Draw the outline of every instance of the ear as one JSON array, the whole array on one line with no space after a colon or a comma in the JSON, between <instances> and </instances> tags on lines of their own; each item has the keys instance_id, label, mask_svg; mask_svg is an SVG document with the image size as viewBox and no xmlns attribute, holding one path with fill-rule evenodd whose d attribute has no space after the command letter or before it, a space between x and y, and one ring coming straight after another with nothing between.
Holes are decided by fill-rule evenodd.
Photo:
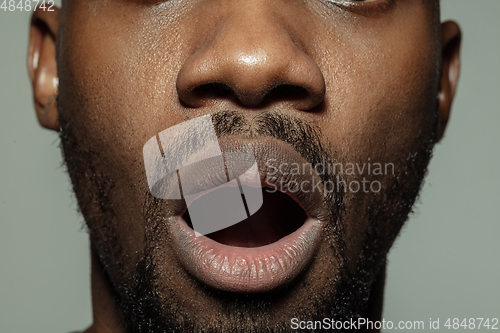
<instances>
[{"instance_id":1,"label":"ear","mask_svg":"<svg viewBox=\"0 0 500 333\"><path fill-rule=\"evenodd\" d=\"M437 141L441 140L443 136L450 116L451 108L457 87L460 71L460 49L462 37L460 28L456 22L448 21L441 24L442 40L442 67L441 88L438 95L439 105L439 120L437 134Z\"/></svg>"},{"instance_id":2,"label":"ear","mask_svg":"<svg viewBox=\"0 0 500 333\"><path fill-rule=\"evenodd\" d=\"M37 8L32 15L30 26L30 37L29 41L27 65L33 91L34 101L35 108L38 120L41 126L48 129L58 130L58 114L56 101L56 97L58 93L58 81L56 57L56 38L59 22L60 11L57 7L51 12Z\"/></svg>"}]
</instances>

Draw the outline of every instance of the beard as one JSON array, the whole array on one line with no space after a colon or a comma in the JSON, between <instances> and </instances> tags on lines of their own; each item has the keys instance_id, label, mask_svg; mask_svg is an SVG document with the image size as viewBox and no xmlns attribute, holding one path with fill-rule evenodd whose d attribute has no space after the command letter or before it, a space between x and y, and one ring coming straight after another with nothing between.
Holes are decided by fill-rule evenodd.
<instances>
[{"instance_id":1,"label":"beard","mask_svg":"<svg viewBox=\"0 0 500 333\"><path fill-rule=\"evenodd\" d=\"M359 194L367 204L364 214L366 228L363 232L361 250L353 255L345 235L349 212L356 209L357 195L346 192L342 185L324 198L331 209L330 220L325 224L323 255L315 257L311 265L339 268L326 273L330 277L321 285L307 285L311 278L303 274L282 289L260 294L236 294L213 289L192 278L192 283L203 296L218 304L221 311L207 319L199 313L186 313L181 290L174 290L164 277L165 241L168 237L165 214L168 209L168 201L153 198L149 191L145 193L142 213L144 229L144 246L133 271L126 269L126 256L118 237L119 219L111 200L112 194L117 188L112 176L100 169L100 153L78 137L60 109L60 139L64 158L91 240L91 245L110 278L115 300L120 312L123 325L127 332L291 332L290 319L313 321L328 318L335 322L368 317L373 297L374 284L384 278L387 251L410 213L426 173L434 144L437 115L416 141L411 151L402 153L397 165L397 173L385 181L383 193ZM288 143L312 165L348 162L323 138L320 130L308 122L278 112L264 112L255 117L251 123L238 113L225 111L214 114L212 118L217 136L271 137ZM360 180L355 175L323 173L322 181L345 184ZM290 294L299 289L307 289L308 300L301 304L289 304Z\"/></svg>"}]
</instances>

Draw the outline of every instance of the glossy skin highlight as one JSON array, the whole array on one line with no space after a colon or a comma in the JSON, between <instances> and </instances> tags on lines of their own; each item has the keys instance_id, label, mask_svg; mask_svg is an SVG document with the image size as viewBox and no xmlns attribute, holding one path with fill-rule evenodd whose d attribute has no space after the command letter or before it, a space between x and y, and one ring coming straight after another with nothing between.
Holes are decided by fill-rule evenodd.
<instances>
[{"instance_id":1,"label":"glossy skin highlight","mask_svg":"<svg viewBox=\"0 0 500 333\"><path fill-rule=\"evenodd\" d=\"M235 111L247 119L250 128L258 128L253 121L264 112L278 112L301 120L319 129L324 145L333 148L342 161L392 163L402 172L411 158L428 141L435 143L443 136L458 81L460 30L453 21L439 25L438 1L426 0L321 1L243 0L190 1L126 0L63 0L62 10L54 13L36 11L32 21L28 66L33 85L36 112L42 127L59 130L58 118L65 120L81 150L93 157L87 169L97 175L91 180L70 171L80 206L89 228L92 247L92 282L94 322L87 332L124 332L117 305L112 300L115 292L130 278L146 247L145 239L150 231L144 211L144 196L148 191L141 158L144 142L164 129L192 118L225 110ZM299 314L314 314L316 297L333 292L339 286L332 281L340 271L355 272L372 229L376 228L382 256L372 279L368 316L380 318L383 291L384 259L414 202L407 203L398 195L386 204L387 216L394 210L394 219L372 221L367 216L392 188L395 180L385 177L381 196L347 194L342 219L346 261L336 260L331 249L333 234L327 230L317 246L314 260L297 283L285 291L254 322L277 326ZM224 302L209 292L178 263L168 229L162 231L162 252L156 254L158 270L161 274L161 299L172 299L174 317L181 321L185 313L194 316L200 326L210 327L213 318L221 319L220 327L224 327ZM94 181L111 206L98 205ZM166 214L169 226L175 217ZM418 189L420 179L411 186Z\"/></svg>"}]
</instances>

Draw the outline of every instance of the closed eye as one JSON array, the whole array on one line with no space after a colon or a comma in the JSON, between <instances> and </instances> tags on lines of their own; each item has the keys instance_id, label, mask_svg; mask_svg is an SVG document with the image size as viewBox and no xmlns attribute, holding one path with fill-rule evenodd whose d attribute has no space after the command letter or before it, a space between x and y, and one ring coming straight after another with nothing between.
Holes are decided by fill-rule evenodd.
<instances>
[{"instance_id":1,"label":"closed eye","mask_svg":"<svg viewBox=\"0 0 500 333\"><path fill-rule=\"evenodd\" d=\"M341 3L356 3L371 2L375 2L379 1L379 2L382 0L329 0L331 1Z\"/></svg>"},{"instance_id":2,"label":"closed eye","mask_svg":"<svg viewBox=\"0 0 500 333\"><path fill-rule=\"evenodd\" d=\"M327 0L327 1L341 5L349 6L356 5L361 5L365 3L378 3L376 2L382 3L386 2L384 3L390 2L387 0Z\"/></svg>"},{"instance_id":3,"label":"closed eye","mask_svg":"<svg viewBox=\"0 0 500 333\"><path fill-rule=\"evenodd\" d=\"M365 14L373 14L377 12L382 12L390 8L397 0L324 0L324 1L346 9Z\"/></svg>"}]
</instances>

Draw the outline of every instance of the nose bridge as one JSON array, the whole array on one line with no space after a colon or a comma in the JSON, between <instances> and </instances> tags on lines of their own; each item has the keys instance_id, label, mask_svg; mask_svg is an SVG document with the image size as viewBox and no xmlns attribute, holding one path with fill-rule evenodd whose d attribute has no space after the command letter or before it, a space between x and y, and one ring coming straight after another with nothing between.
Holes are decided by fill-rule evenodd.
<instances>
[{"instance_id":1,"label":"nose bridge","mask_svg":"<svg viewBox=\"0 0 500 333\"><path fill-rule=\"evenodd\" d=\"M200 101L192 94L194 89L208 83L220 83L228 86L242 103L252 106L259 104L272 89L281 85L296 86L302 88L307 92L298 105L307 108L313 106L324 93L324 80L319 69L309 56L300 48L287 28L286 20L278 9L279 6L286 6L286 2L279 0L222 0L224 10L219 22L216 22L204 45L199 45L194 53L187 59L178 76L177 86L180 97L192 105L197 106Z\"/></svg>"},{"instance_id":2,"label":"nose bridge","mask_svg":"<svg viewBox=\"0 0 500 333\"><path fill-rule=\"evenodd\" d=\"M273 52L275 47L289 47L294 44L292 38L289 33L284 27L283 21L285 20L275 8L276 4L271 1L263 0L256 0L254 1L237 1L237 3L245 3L241 6L234 5L228 13L228 17L221 29L217 40L222 47L239 49L241 53L245 53L250 54L254 53L262 55L266 52L269 56L278 54ZM261 52L253 52L257 50Z\"/></svg>"},{"instance_id":3,"label":"nose bridge","mask_svg":"<svg viewBox=\"0 0 500 333\"><path fill-rule=\"evenodd\" d=\"M288 67L293 61L296 55L295 45L290 35L280 26L277 18L262 10L257 9L244 11L246 5L231 16L216 38L212 46L216 51L221 53L221 57L225 62L220 65L228 67L223 69L229 77L238 76L237 88L244 88L251 92L258 88L253 85L260 85L264 83L270 84L271 82L275 85L284 80L283 76L286 72Z\"/></svg>"},{"instance_id":4,"label":"nose bridge","mask_svg":"<svg viewBox=\"0 0 500 333\"><path fill-rule=\"evenodd\" d=\"M274 8L276 4L268 0L237 0L235 1L225 0L226 6L226 17L223 24L224 28L222 31L230 32L233 35L244 35L249 39L253 39L257 36L263 37L262 33L270 29L277 30L280 18L279 13Z\"/></svg>"},{"instance_id":5,"label":"nose bridge","mask_svg":"<svg viewBox=\"0 0 500 333\"><path fill-rule=\"evenodd\" d=\"M265 52L272 54L273 46L293 44L291 37L283 26L284 17L276 7L283 2L282 6L286 6L286 1L278 0L223 0L227 7L226 15L215 38L213 46L216 46L224 48L239 49L242 54L244 52L250 54L256 50L260 50L261 55Z\"/></svg>"}]
</instances>

